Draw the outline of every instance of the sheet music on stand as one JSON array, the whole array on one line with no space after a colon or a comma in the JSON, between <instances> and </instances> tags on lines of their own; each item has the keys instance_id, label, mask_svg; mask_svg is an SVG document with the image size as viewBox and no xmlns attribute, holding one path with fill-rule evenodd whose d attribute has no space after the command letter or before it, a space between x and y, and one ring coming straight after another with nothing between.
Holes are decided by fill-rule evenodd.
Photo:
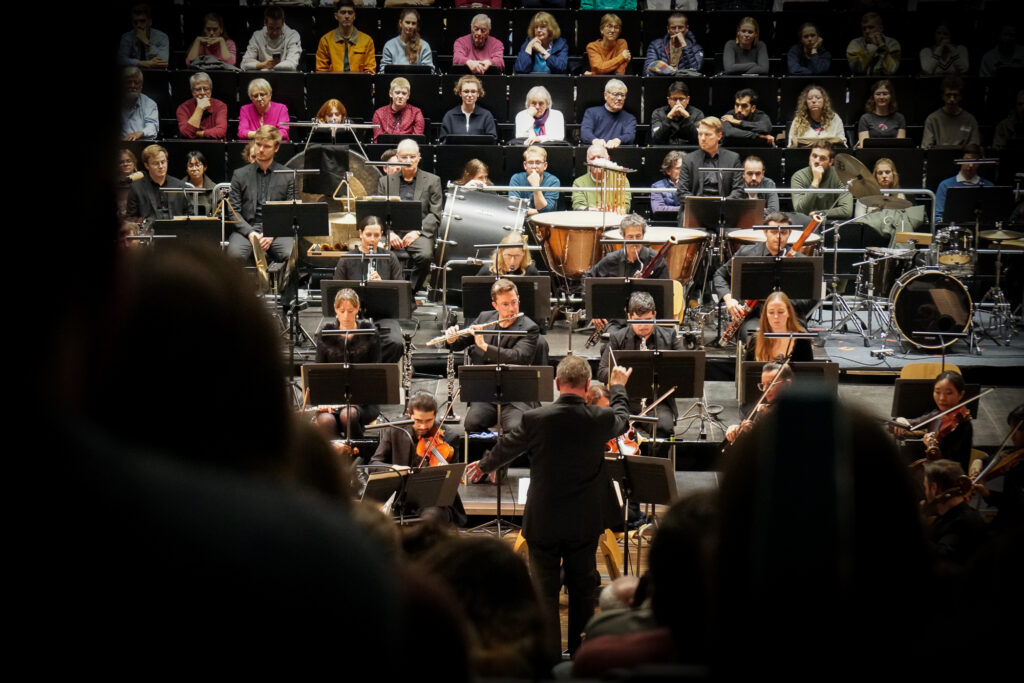
<instances>
[{"instance_id":1,"label":"sheet music on stand","mask_svg":"<svg viewBox=\"0 0 1024 683\"><path fill-rule=\"evenodd\" d=\"M763 300L774 291L783 291L792 299L804 299L819 300L821 296L821 283L823 279L823 257L784 258L774 257L750 257L744 256L731 258L732 268L732 295L739 300Z\"/></svg>"},{"instance_id":2,"label":"sheet music on stand","mask_svg":"<svg viewBox=\"0 0 1024 683\"><path fill-rule=\"evenodd\" d=\"M684 200L684 204L680 214L681 227L715 230L721 226L732 228L750 228L763 221L765 200L761 199L687 196Z\"/></svg>"}]
</instances>

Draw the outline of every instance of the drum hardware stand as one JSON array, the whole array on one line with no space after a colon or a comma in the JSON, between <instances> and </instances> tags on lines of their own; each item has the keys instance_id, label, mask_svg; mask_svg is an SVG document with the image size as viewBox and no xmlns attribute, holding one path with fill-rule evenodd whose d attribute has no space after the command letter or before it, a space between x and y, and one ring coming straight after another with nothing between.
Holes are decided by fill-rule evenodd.
<instances>
[{"instance_id":1,"label":"drum hardware stand","mask_svg":"<svg viewBox=\"0 0 1024 683\"><path fill-rule=\"evenodd\" d=\"M1001 252L1002 240L996 241L997 252L995 276L996 280L994 285L986 293L976 309L977 315L982 307L990 307L991 311L988 325L983 328L984 333L997 344L1008 346L1011 340L1017 333L1014 322L1013 314L1009 303L1000 285L1002 265L1001 258Z\"/></svg>"},{"instance_id":2,"label":"drum hardware stand","mask_svg":"<svg viewBox=\"0 0 1024 683\"><path fill-rule=\"evenodd\" d=\"M573 310L565 309L565 315L569 330L567 355L574 355L573 348L573 332L580 318L585 312L583 309L575 309Z\"/></svg>"},{"instance_id":3,"label":"drum hardware stand","mask_svg":"<svg viewBox=\"0 0 1024 683\"><path fill-rule=\"evenodd\" d=\"M706 397L703 393L700 398L684 413L675 419L674 423L677 424L683 420L689 420L698 419L700 422L700 427L699 440L707 440L708 436L707 428L709 424L717 428L722 432L723 438L726 431L726 426L717 416L724 410L723 406L718 404L708 404ZM696 414L690 415L696 409Z\"/></svg>"},{"instance_id":4,"label":"drum hardware stand","mask_svg":"<svg viewBox=\"0 0 1024 683\"><path fill-rule=\"evenodd\" d=\"M858 218L852 218L835 224L831 227L820 231L823 237L828 231L833 231L833 271L831 277L829 298L832 318L832 327L827 331L827 335L835 334L840 329L844 327L847 321L852 322L857 329L858 333L863 337L865 346L869 346L869 340L872 335L868 327L867 329L856 314L860 309L863 302L859 302L852 310L838 290L838 262L840 229L847 224L858 220ZM837 310L842 310L843 318L837 323L836 318ZM869 314L869 326L871 321Z\"/></svg>"}]
</instances>

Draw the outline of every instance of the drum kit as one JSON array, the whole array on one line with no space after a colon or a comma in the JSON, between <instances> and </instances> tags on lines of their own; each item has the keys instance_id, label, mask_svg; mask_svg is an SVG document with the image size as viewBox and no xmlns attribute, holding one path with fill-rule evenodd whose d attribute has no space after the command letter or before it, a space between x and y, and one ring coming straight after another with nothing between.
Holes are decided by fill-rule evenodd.
<instances>
[{"instance_id":1,"label":"drum kit","mask_svg":"<svg viewBox=\"0 0 1024 683\"><path fill-rule=\"evenodd\" d=\"M867 311L868 327L860 329L867 345L872 334L872 316L878 314L893 332L910 345L926 350L943 349L965 337L973 351L976 343L974 316L978 310L971 298L967 283L974 277L977 260L975 230L950 224L931 235L927 253L919 253L916 248L902 249L866 247L864 261L854 264L858 269L855 293L860 301L836 327L840 327L860 310ZM1014 333L1011 308L999 284L1002 242L1019 238L1022 233L994 230L977 233L978 237L990 240L997 245L996 282L982 301L982 305L991 311L988 324L982 329L997 342L1007 343ZM866 167L852 156L841 154L836 157L837 173L856 199L866 206L878 208L904 209L912 205L908 200L883 194ZM878 331L884 333L886 325L880 325Z\"/></svg>"}]
</instances>

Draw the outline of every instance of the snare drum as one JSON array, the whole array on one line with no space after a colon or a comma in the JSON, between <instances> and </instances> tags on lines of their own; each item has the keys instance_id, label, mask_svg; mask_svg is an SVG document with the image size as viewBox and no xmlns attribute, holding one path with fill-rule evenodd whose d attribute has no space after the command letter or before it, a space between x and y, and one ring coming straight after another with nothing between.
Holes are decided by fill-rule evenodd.
<instances>
[{"instance_id":1,"label":"snare drum","mask_svg":"<svg viewBox=\"0 0 1024 683\"><path fill-rule=\"evenodd\" d=\"M933 268L919 268L907 272L897 280L889 295L893 324L905 340L918 347L926 349L938 349L952 344L958 338L946 338L925 334L913 334L917 332L940 332L967 333L973 313L973 305L967 289L960 281L942 270Z\"/></svg>"},{"instance_id":2,"label":"snare drum","mask_svg":"<svg viewBox=\"0 0 1024 683\"><path fill-rule=\"evenodd\" d=\"M909 250L873 247L865 248L867 258L873 262L859 266L861 278L857 286L857 295L872 297L887 297L898 279L905 273L913 268L914 250Z\"/></svg>"},{"instance_id":3,"label":"snare drum","mask_svg":"<svg viewBox=\"0 0 1024 683\"><path fill-rule=\"evenodd\" d=\"M934 236L930 246L930 263L956 276L970 276L974 273L977 256L973 244L973 235L969 229L956 226L950 226L941 230Z\"/></svg>"},{"instance_id":4,"label":"snare drum","mask_svg":"<svg viewBox=\"0 0 1024 683\"><path fill-rule=\"evenodd\" d=\"M600 240L605 228L619 226L622 216L612 212L588 211L558 211L537 213L529 219L537 241L542 245L550 269L563 277L578 279L597 262L600 252Z\"/></svg>"},{"instance_id":5,"label":"snare drum","mask_svg":"<svg viewBox=\"0 0 1024 683\"><path fill-rule=\"evenodd\" d=\"M709 239L709 235L705 230L682 228L651 226L645 230L644 239L651 242L651 248L657 251L672 235L677 239L677 243L666 251L665 260L670 277L687 286L692 281L701 255ZM622 240L621 228L605 232L605 239ZM621 244L605 246L605 254L623 248Z\"/></svg>"},{"instance_id":6,"label":"snare drum","mask_svg":"<svg viewBox=\"0 0 1024 683\"><path fill-rule=\"evenodd\" d=\"M764 230L756 229L740 229L727 233L725 248L727 257L732 258L741 247L759 242L765 242ZM819 234L811 233L798 251L806 256L816 256L822 254L822 240ZM789 235L787 242L789 249L793 246L799 238L802 230L799 226L793 226Z\"/></svg>"}]
</instances>

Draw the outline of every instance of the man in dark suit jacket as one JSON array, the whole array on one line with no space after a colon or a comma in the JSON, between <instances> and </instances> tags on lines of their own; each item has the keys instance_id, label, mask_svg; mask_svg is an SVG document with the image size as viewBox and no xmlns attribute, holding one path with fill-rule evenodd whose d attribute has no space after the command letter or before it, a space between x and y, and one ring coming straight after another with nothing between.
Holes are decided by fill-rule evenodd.
<instances>
[{"instance_id":1,"label":"man in dark suit jacket","mask_svg":"<svg viewBox=\"0 0 1024 683\"><path fill-rule=\"evenodd\" d=\"M126 204L126 218L165 219L189 214L188 203L184 193L162 193L161 188L184 188L185 184L182 180L168 175L168 163L166 149L159 145L150 145L143 150L141 156L147 175L132 185Z\"/></svg>"},{"instance_id":2,"label":"man in dark suit jacket","mask_svg":"<svg viewBox=\"0 0 1024 683\"><path fill-rule=\"evenodd\" d=\"M494 448L479 461L467 466L467 478L476 481L485 473L490 474L525 450L530 460L530 484L523 522L523 534L529 545L530 569L539 589L554 652L560 650L558 596L561 584L559 569L562 563L569 595L568 642L571 653L581 644L581 632L593 612L597 573L595 557L598 538L604 528L602 508L609 481L604 463L605 444L628 427L628 401L624 387L631 371L616 366L609 377L611 409L585 404L585 397L591 376L589 364L578 356L568 356L558 364L556 382L560 395L555 403L526 413L520 426L503 436Z\"/></svg>"},{"instance_id":3,"label":"man in dark suit jacket","mask_svg":"<svg viewBox=\"0 0 1024 683\"><path fill-rule=\"evenodd\" d=\"M290 255L294 239L290 237L271 238L263 236L262 231L264 204L268 201L278 201L291 200L294 196L294 175L274 172L288 169L274 160L282 138L281 134L275 126L266 125L261 127L254 135L256 161L235 171L232 176L229 200L241 219L234 232L230 233L227 253L231 257L244 263L251 262L253 249L249 234L255 232L265 252L273 261L286 261Z\"/></svg>"},{"instance_id":4,"label":"man in dark suit jacket","mask_svg":"<svg viewBox=\"0 0 1024 683\"><path fill-rule=\"evenodd\" d=\"M497 326L503 330L528 332L524 335L502 336L499 340L493 326L478 333L460 336L458 325L446 329L447 346L455 352L470 347L469 355L473 364L492 364L533 365L537 354L539 333L539 326L527 317L523 316ZM495 281L491 288L492 305L495 310L482 312L474 321L473 325L492 322L501 318L508 318L519 314L519 297L517 287L512 281L503 278ZM497 404L475 402L470 404L464 423L465 432L470 433L488 431L497 421ZM501 420L502 430L506 432L518 426L525 411L539 407L538 403L502 403Z\"/></svg>"},{"instance_id":5,"label":"man in dark suit jacket","mask_svg":"<svg viewBox=\"0 0 1024 683\"><path fill-rule=\"evenodd\" d=\"M685 198L689 196L717 196L735 198L744 198L742 171L701 171L697 169L710 167L723 168L740 168L741 164L739 156L735 151L719 148L722 137L722 122L716 117L706 117L698 123L698 143L701 149L685 154L677 186L677 194L680 206L685 206ZM680 226L684 211L680 211Z\"/></svg>"},{"instance_id":6,"label":"man in dark suit jacket","mask_svg":"<svg viewBox=\"0 0 1024 683\"><path fill-rule=\"evenodd\" d=\"M598 379L603 382L607 382L611 367L610 352L621 350L680 350L678 339L673 329L648 325L634 325L628 324L623 328L612 332L601 356L598 372ZM636 321L657 318L655 302L652 296L646 292L633 292L630 297L627 308L628 321ZM670 438L674 430L674 420L678 415L674 396L670 396L655 408L658 421L655 432L658 438ZM639 412L640 408L640 400L631 401L630 409ZM662 387L663 392L670 387ZM661 455L660 448L656 454Z\"/></svg>"},{"instance_id":7,"label":"man in dark suit jacket","mask_svg":"<svg viewBox=\"0 0 1024 683\"><path fill-rule=\"evenodd\" d=\"M420 289L426 279L433 256L434 240L440 221L444 196L438 176L419 169L420 155L418 144L414 140L406 139L399 143L395 161L411 164L379 178L377 192L388 197L397 196L406 201L416 200L421 202L422 222L419 230L413 230L400 237L393 233L388 238L393 249L407 249L414 272L413 284L415 290Z\"/></svg>"}]
</instances>

